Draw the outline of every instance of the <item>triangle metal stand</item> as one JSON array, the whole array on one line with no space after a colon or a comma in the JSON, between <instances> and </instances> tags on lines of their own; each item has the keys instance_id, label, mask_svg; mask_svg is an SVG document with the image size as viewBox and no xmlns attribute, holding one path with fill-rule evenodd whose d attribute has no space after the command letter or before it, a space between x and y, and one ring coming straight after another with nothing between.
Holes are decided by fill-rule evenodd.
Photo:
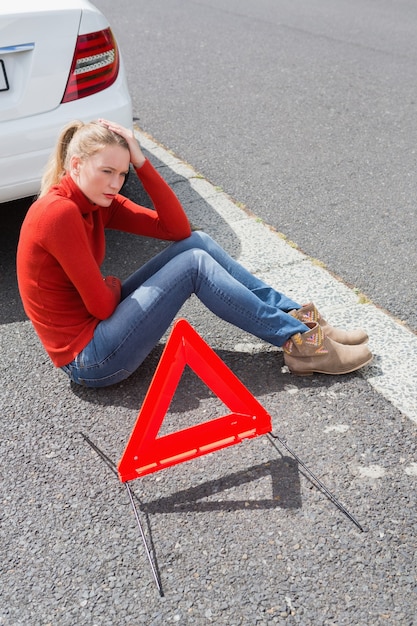
<instances>
[{"instance_id":1,"label":"triangle metal stand","mask_svg":"<svg viewBox=\"0 0 417 626\"><path fill-rule=\"evenodd\" d=\"M364 528L356 519L332 493L323 483L306 465L291 448L287 445L286 440L271 432L266 434L274 448L281 454L274 441L278 440L285 449L289 452L308 475L307 477L312 483L317 488L328 497L329 500L354 523L361 532L364 532ZM134 495L130 487L129 481L125 481L125 485L133 512L145 550L146 556L150 565L153 577L159 593L161 597L164 597L161 581L158 573L157 566L152 556L143 528L135 502ZM84 434L80 433L89 446L94 450L118 478L118 472L116 466L106 454L102 451Z\"/></svg>"},{"instance_id":2,"label":"triangle metal stand","mask_svg":"<svg viewBox=\"0 0 417 626\"><path fill-rule=\"evenodd\" d=\"M274 440L278 440L308 474L307 478L363 532L363 528L358 522L292 450L288 446L285 440L271 432L271 417L264 408L210 347L183 318L175 322L123 455L117 467L85 434L81 433L84 439L103 460L121 482L125 485L154 579L161 597L164 595L158 571L147 542L129 482L136 478L226 447L234 445L244 440L266 434L274 447L279 452ZM230 414L158 438L159 430L186 364L190 367L231 410Z\"/></svg>"},{"instance_id":3,"label":"triangle metal stand","mask_svg":"<svg viewBox=\"0 0 417 626\"><path fill-rule=\"evenodd\" d=\"M134 500L130 486L128 482L124 482L128 493L129 498L135 517L139 530L145 550L152 572L153 577L157 586L160 596L162 597L164 596L160 579L151 555L150 549L149 549L143 529Z\"/></svg>"},{"instance_id":4,"label":"triangle metal stand","mask_svg":"<svg viewBox=\"0 0 417 626\"><path fill-rule=\"evenodd\" d=\"M277 449L277 448L273 440L278 440L281 444L293 457L297 462L308 474L307 478L323 493L327 496L330 501L354 523L361 532L365 532L362 526L356 519L332 493L323 483L306 465L287 444L286 440L271 432L268 433L268 437L273 446Z\"/></svg>"},{"instance_id":5,"label":"triangle metal stand","mask_svg":"<svg viewBox=\"0 0 417 626\"><path fill-rule=\"evenodd\" d=\"M124 482L128 495L129 501L133 510L134 515L140 534L145 550L146 555L151 568L152 574L161 597L164 597L162 586L158 573L156 564L152 558L151 549L149 548L137 508L134 501L133 493L128 482ZM118 474L117 467L105 453L88 438L83 432L80 433L86 442L98 455L102 459L115 475L118 479Z\"/></svg>"}]
</instances>

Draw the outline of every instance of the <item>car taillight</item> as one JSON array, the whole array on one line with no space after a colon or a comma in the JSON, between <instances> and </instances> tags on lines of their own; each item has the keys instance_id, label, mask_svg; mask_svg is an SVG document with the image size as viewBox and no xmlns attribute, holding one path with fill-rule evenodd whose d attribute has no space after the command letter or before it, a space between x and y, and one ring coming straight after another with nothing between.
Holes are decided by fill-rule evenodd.
<instances>
[{"instance_id":1,"label":"car taillight","mask_svg":"<svg viewBox=\"0 0 417 626\"><path fill-rule=\"evenodd\" d=\"M77 40L73 61L62 103L68 102L91 95L109 87L117 78L119 67L119 55L117 45L110 28L101 31L79 36Z\"/></svg>"}]
</instances>

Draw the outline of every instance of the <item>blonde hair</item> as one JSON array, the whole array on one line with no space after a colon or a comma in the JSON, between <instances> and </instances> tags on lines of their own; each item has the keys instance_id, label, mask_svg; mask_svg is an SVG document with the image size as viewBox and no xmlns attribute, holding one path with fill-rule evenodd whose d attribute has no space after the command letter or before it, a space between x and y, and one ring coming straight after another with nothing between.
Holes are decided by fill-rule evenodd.
<instances>
[{"instance_id":1,"label":"blonde hair","mask_svg":"<svg viewBox=\"0 0 417 626\"><path fill-rule=\"evenodd\" d=\"M58 184L69 168L71 158L75 155L83 159L89 158L107 146L112 145L117 145L129 149L126 140L120 135L112 131L98 121L86 123L76 120L64 127L58 139L56 147L49 159L42 178L39 197L44 196L52 186Z\"/></svg>"}]
</instances>

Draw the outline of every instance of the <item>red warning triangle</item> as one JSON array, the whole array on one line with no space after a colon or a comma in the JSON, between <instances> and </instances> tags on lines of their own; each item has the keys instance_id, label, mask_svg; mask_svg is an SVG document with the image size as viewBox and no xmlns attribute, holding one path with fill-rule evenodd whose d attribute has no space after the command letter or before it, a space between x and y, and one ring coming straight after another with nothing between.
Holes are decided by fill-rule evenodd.
<instances>
[{"instance_id":1,"label":"red warning triangle","mask_svg":"<svg viewBox=\"0 0 417 626\"><path fill-rule=\"evenodd\" d=\"M244 439L251 438L271 432L271 417L243 384L191 326L186 320L180 319L175 323L167 342L126 447L118 466L120 481L125 482L165 468L240 442ZM186 365L190 367L230 410L230 414L163 436L157 437L160 428Z\"/></svg>"}]
</instances>

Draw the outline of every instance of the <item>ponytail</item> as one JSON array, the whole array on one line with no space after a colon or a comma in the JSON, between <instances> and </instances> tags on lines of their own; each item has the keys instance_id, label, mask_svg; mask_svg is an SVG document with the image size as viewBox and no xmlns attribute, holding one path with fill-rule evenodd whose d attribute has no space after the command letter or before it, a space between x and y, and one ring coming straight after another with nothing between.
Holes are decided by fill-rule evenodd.
<instances>
[{"instance_id":1,"label":"ponytail","mask_svg":"<svg viewBox=\"0 0 417 626\"><path fill-rule=\"evenodd\" d=\"M66 171L66 165L68 150L71 141L77 131L85 125L80 121L75 121L70 123L62 130L57 142L54 152L51 155L49 159L42 178L39 198L46 194L49 189L60 182Z\"/></svg>"},{"instance_id":2,"label":"ponytail","mask_svg":"<svg viewBox=\"0 0 417 626\"><path fill-rule=\"evenodd\" d=\"M58 184L69 169L70 162L72 155L77 155L82 159L86 159L105 147L109 145L118 145L129 150L127 141L120 135L112 131L102 124L96 121L85 123L78 121L73 121L66 126L61 132L55 150L52 154L48 162L42 178L39 197L44 196L49 190L53 186Z\"/></svg>"}]
</instances>

